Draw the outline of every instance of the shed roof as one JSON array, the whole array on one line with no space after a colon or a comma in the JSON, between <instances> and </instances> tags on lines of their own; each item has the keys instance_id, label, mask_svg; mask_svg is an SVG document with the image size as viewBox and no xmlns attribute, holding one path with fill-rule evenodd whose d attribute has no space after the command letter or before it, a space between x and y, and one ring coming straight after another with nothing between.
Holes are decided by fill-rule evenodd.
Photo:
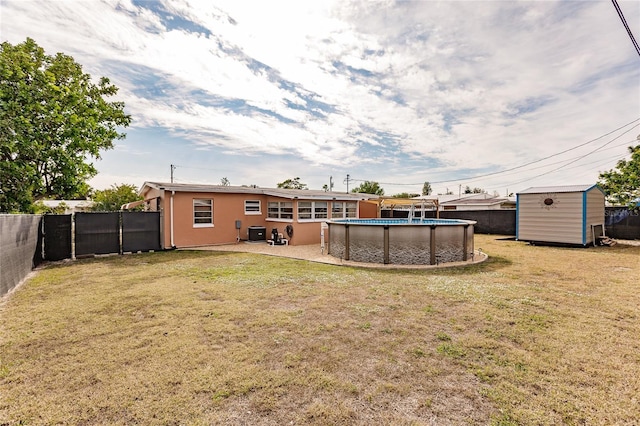
<instances>
[{"instance_id":1,"label":"shed roof","mask_svg":"<svg viewBox=\"0 0 640 426\"><path fill-rule=\"evenodd\" d=\"M601 190L597 185L593 184L588 184L586 185L574 185L554 186L536 187L532 187L518 193L519 194L536 194L552 192L555 193L580 192L586 192L591 190L595 188Z\"/></svg>"},{"instance_id":2,"label":"shed roof","mask_svg":"<svg viewBox=\"0 0 640 426\"><path fill-rule=\"evenodd\" d=\"M148 187L160 190L183 192L220 193L241 194L254 194L274 196L283 198L294 199L311 199L326 200L349 201L375 199L379 197L373 194L332 192L320 190L285 189L281 188L264 188L244 186L230 186L218 185L196 184L173 183L151 182L145 182L140 190L141 194L145 187Z\"/></svg>"}]
</instances>

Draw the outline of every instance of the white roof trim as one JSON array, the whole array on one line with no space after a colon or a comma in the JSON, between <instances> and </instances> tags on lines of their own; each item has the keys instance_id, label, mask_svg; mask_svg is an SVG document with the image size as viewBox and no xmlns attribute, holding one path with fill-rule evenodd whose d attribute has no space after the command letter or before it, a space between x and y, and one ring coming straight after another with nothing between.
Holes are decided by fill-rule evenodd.
<instances>
[{"instance_id":1,"label":"white roof trim","mask_svg":"<svg viewBox=\"0 0 640 426\"><path fill-rule=\"evenodd\" d=\"M249 194L258 194L290 199L310 200L343 201L353 201L375 199L380 198L376 195L360 193L346 193L330 192L318 190L308 190L273 188L260 188L240 186L207 185L201 184L183 184L150 182L145 182L139 192L141 195L146 187L148 187L158 190L185 192L222 193Z\"/></svg>"}]
</instances>

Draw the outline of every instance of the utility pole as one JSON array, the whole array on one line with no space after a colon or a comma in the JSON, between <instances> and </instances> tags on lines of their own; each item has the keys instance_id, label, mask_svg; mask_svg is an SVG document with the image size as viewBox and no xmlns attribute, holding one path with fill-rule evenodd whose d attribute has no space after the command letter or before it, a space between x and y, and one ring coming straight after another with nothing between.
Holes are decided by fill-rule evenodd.
<instances>
[{"instance_id":1,"label":"utility pole","mask_svg":"<svg viewBox=\"0 0 640 426\"><path fill-rule=\"evenodd\" d=\"M172 164L170 165L170 169L171 183L175 182L174 181L174 171L176 167L176 166Z\"/></svg>"},{"instance_id":2,"label":"utility pole","mask_svg":"<svg viewBox=\"0 0 640 426\"><path fill-rule=\"evenodd\" d=\"M348 173L347 176L344 182L346 182L347 191L345 192L349 193L349 184L350 176Z\"/></svg>"},{"instance_id":3,"label":"utility pole","mask_svg":"<svg viewBox=\"0 0 640 426\"><path fill-rule=\"evenodd\" d=\"M330 176L329 192L332 192L334 184L333 183L332 176Z\"/></svg>"}]
</instances>

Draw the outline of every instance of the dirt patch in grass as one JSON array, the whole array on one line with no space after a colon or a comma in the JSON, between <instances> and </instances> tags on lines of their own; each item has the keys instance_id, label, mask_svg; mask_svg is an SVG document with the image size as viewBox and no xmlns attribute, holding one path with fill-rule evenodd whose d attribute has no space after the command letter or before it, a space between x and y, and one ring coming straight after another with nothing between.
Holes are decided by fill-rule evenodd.
<instances>
[{"instance_id":1,"label":"dirt patch in grass","mask_svg":"<svg viewBox=\"0 0 640 426\"><path fill-rule=\"evenodd\" d=\"M640 248L624 245L578 249L534 246L477 234L475 244L491 256L487 262L462 268L424 271L355 269L252 254L208 252L168 252L93 259L49 266L36 274L0 307L0 424L330 424L632 424L639 418L640 370L640 291Z\"/></svg>"}]
</instances>

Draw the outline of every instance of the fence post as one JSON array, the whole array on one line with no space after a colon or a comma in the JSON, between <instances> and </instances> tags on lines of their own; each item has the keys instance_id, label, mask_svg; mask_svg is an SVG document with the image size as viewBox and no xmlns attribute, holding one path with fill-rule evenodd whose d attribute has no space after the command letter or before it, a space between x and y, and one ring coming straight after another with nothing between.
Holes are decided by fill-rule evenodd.
<instances>
[{"instance_id":1,"label":"fence post","mask_svg":"<svg viewBox=\"0 0 640 426\"><path fill-rule=\"evenodd\" d=\"M389 250L389 225L385 225L383 228L383 262L384 264L388 264L390 263Z\"/></svg>"},{"instance_id":2,"label":"fence post","mask_svg":"<svg viewBox=\"0 0 640 426\"><path fill-rule=\"evenodd\" d=\"M467 223L464 227L463 234L463 261L467 261L468 257L467 258L468 246L468 230L469 226Z\"/></svg>"},{"instance_id":3,"label":"fence post","mask_svg":"<svg viewBox=\"0 0 640 426\"><path fill-rule=\"evenodd\" d=\"M436 262L436 225L431 225L430 228L430 264L435 266Z\"/></svg>"},{"instance_id":4,"label":"fence post","mask_svg":"<svg viewBox=\"0 0 640 426\"><path fill-rule=\"evenodd\" d=\"M349 225L345 223L345 243L344 256L344 260L349 260L350 256L350 252L349 229Z\"/></svg>"}]
</instances>

